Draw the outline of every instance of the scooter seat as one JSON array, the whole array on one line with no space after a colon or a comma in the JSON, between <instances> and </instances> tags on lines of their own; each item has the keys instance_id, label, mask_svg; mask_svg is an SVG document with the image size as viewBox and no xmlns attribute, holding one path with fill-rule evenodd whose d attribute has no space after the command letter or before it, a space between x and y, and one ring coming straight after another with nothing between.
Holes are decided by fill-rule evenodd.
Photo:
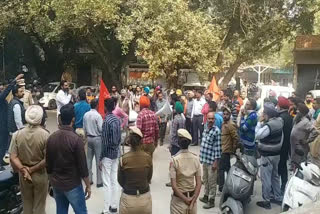
<instances>
[{"instance_id":1,"label":"scooter seat","mask_svg":"<svg viewBox=\"0 0 320 214\"><path fill-rule=\"evenodd\" d=\"M9 180L12 179L13 175L14 176L11 171L11 168L7 166L3 168L6 168L2 171L0 171L0 183L4 183Z\"/></svg>"}]
</instances>

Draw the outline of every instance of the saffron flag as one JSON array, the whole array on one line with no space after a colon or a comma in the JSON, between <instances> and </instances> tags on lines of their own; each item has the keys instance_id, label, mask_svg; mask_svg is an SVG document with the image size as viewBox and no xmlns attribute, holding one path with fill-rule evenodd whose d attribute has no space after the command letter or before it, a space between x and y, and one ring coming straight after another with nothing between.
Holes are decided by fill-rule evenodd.
<instances>
[{"instance_id":1,"label":"saffron flag","mask_svg":"<svg viewBox=\"0 0 320 214\"><path fill-rule=\"evenodd\" d=\"M220 96L220 90L218 86L214 75L211 82L211 83L209 87L208 92L213 94L213 100L215 101L219 100Z\"/></svg>"},{"instance_id":2,"label":"saffron flag","mask_svg":"<svg viewBox=\"0 0 320 214\"><path fill-rule=\"evenodd\" d=\"M104 120L105 116L105 111L104 102L105 100L110 98L111 97L109 92L104 83L102 79L101 78L100 85L100 89L99 100L98 111L101 115L103 118Z\"/></svg>"}]
</instances>

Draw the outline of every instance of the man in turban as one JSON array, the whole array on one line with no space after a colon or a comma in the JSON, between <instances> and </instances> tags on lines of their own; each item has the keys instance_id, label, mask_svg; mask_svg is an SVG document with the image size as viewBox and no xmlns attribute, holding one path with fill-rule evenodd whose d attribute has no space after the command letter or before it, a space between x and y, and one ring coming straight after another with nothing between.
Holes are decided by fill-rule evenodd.
<instances>
[{"instance_id":1,"label":"man in turban","mask_svg":"<svg viewBox=\"0 0 320 214\"><path fill-rule=\"evenodd\" d=\"M154 151L157 146L157 144L159 136L159 129L157 117L155 113L149 109L150 107L150 99L146 96L141 96L140 101L140 106L141 110L138 115L136 123L136 125L141 131L143 135L142 144L143 142L143 150L152 156Z\"/></svg>"},{"instance_id":2,"label":"man in turban","mask_svg":"<svg viewBox=\"0 0 320 214\"><path fill-rule=\"evenodd\" d=\"M45 214L46 201L48 186L48 177L45 168L45 151L49 132L42 128L41 123L42 122L44 113L42 107L35 105L31 105L27 110L25 114L25 119L28 124L26 127L14 133L12 139L10 149L10 158L12 166L19 172L19 176L20 186L23 203L23 213L27 214L31 214L35 213L40 214Z\"/></svg>"},{"instance_id":3,"label":"man in turban","mask_svg":"<svg viewBox=\"0 0 320 214\"><path fill-rule=\"evenodd\" d=\"M284 123L283 130L283 136L284 134L283 142L280 154L280 160L278 168L278 171L281 178L281 189L283 195L285 188L288 179L287 166L287 162L289 154L290 148L290 137L293 125L293 119L291 115L290 117L289 110L290 104L288 99L282 96L278 96L278 104L277 106L279 111L279 115L282 119Z\"/></svg>"}]
</instances>

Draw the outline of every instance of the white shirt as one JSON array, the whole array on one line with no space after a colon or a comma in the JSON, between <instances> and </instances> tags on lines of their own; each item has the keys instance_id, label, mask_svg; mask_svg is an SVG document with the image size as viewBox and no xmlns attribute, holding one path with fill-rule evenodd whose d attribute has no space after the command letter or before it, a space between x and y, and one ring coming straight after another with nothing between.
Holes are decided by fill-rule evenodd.
<instances>
[{"instance_id":1,"label":"white shirt","mask_svg":"<svg viewBox=\"0 0 320 214\"><path fill-rule=\"evenodd\" d=\"M192 119L194 116L201 115L202 115L201 110L202 112L202 109L206 102L205 99L201 98L199 99L201 100L195 99L194 99L193 103L193 107L191 117Z\"/></svg>"},{"instance_id":2,"label":"white shirt","mask_svg":"<svg viewBox=\"0 0 320 214\"><path fill-rule=\"evenodd\" d=\"M60 115L60 111L61 107L69 103L70 102L72 97L71 94L69 94L63 91L64 90L59 90L59 92L58 92L56 97L57 111L57 115Z\"/></svg>"},{"instance_id":3,"label":"white shirt","mask_svg":"<svg viewBox=\"0 0 320 214\"><path fill-rule=\"evenodd\" d=\"M15 123L18 130L24 128L23 122L22 121L21 112L21 108L19 104L15 104L13 108L14 118Z\"/></svg>"},{"instance_id":4,"label":"white shirt","mask_svg":"<svg viewBox=\"0 0 320 214\"><path fill-rule=\"evenodd\" d=\"M256 134L255 132L255 138L256 140L260 140L265 138L269 136L270 134L270 130L269 126L263 126L265 125L261 122L258 122L258 123L255 130Z\"/></svg>"}]
</instances>

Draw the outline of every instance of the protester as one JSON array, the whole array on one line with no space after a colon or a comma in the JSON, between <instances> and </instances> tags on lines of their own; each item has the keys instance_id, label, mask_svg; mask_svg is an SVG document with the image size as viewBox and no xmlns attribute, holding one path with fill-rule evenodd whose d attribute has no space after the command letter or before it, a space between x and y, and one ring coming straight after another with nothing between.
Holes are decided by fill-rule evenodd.
<instances>
[{"instance_id":1,"label":"protester","mask_svg":"<svg viewBox=\"0 0 320 214\"><path fill-rule=\"evenodd\" d=\"M194 100L193 102L194 94L192 91L188 91L188 99L187 106L185 110L186 124L186 128L188 132L192 135L193 131L192 126L192 118L191 120L193 106Z\"/></svg>"},{"instance_id":2,"label":"protester","mask_svg":"<svg viewBox=\"0 0 320 214\"><path fill-rule=\"evenodd\" d=\"M131 132L129 136L128 142L131 148L129 152L123 155L120 159L120 164L118 172L118 181L120 185L123 189L120 200L120 214L152 214L152 201L149 184L151 181L153 172L153 168L152 159L150 155L143 151L142 146L142 139L143 135L141 131L136 127L130 127Z\"/></svg>"},{"instance_id":3,"label":"protester","mask_svg":"<svg viewBox=\"0 0 320 214\"><path fill-rule=\"evenodd\" d=\"M130 110L129 105L130 104L129 101L128 94L126 90L124 89L121 90L121 95L119 101L118 99L118 104L119 108L121 108L128 116L129 114L129 108Z\"/></svg>"},{"instance_id":4,"label":"protester","mask_svg":"<svg viewBox=\"0 0 320 214\"><path fill-rule=\"evenodd\" d=\"M282 119L284 123L283 128L283 133L284 137L283 138L283 142L280 154L280 160L278 168L279 175L281 176L281 192L283 196L285 190L286 184L288 180L288 176L287 161L289 156L290 146L290 137L293 125L293 119L289 114L289 110L288 112L289 106L289 100L283 96L279 96L278 99L278 105L279 115Z\"/></svg>"},{"instance_id":5,"label":"protester","mask_svg":"<svg viewBox=\"0 0 320 214\"><path fill-rule=\"evenodd\" d=\"M56 202L57 209L56 213L63 214L68 214L69 204L71 204L75 213L87 214L86 199L90 198L91 194L91 188L88 176L88 171L85 153L82 140L73 130L74 116L74 108L72 104L67 104L60 108L61 124L59 130L52 134L47 141L46 154L46 167L50 182L53 188L54 197ZM86 186L84 193L81 179L83 180Z\"/></svg>"},{"instance_id":6,"label":"protester","mask_svg":"<svg viewBox=\"0 0 320 214\"><path fill-rule=\"evenodd\" d=\"M18 86L15 86L12 90L13 98L9 104L8 109L8 122L9 140L10 143L11 139L11 138L14 132L23 128L24 128L24 124L26 123L25 118L25 109L21 100L24 95L24 89Z\"/></svg>"},{"instance_id":7,"label":"protester","mask_svg":"<svg viewBox=\"0 0 320 214\"><path fill-rule=\"evenodd\" d=\"M237 119L237 118L240 111L241 106L243 105L243 101L242 98L241 98L238 90L235 90L234 93L232 100L232 119L235 124Z\"/></svg>"},{"instance_id":8,"label":"protester","mask_svg":"<svg viewBox=\"0 0 320 214\"><path fill-rule=\"evenodd\" d=\"M112 86L111 97L116 98L118 101L120 97L120 95L119 94L116 86Z\"/></svg>"},{"instance_id":9,"label":"protester","mask_svg":"<svg viewBox=\"0 0 320 214\"><path fill-rule=\"evenodd\" d=\"M223 113L223 118L224 122L222 126L221 135L221 141L222 151L221 158L219 162L219 192L222 192L224 184L225 178L225 172L229 173L228 172L231 166L230 161L231 156L236 150L238 146L239 138L236 125L231 119L231 110L228 108L224 108Z\"/></svg>"},{"instance_id":10,"label":"protester","mask_svg":"<svg viewBox=\"0 0 320 214\"><path fill-rule=\"evenodd\" d=\"M83 127L83 118L86 112L90 111L90 106L87 102L86 95L86 91L83 89L81 89L78 94L80 101L75 104L74 106L75 116L75 132L82 138L84 147L87 154L87 149L88 149L87 145L87 141Z\"/></svg>"},{"instance_id":11,"label":"protester","mask_svg":"<svg viewBox=\"0 0 320 214\"><path fill-rule=\"evenodd\" d=\"M43 111L41 107L36 105L31 105L26 112L25 117L28 124L25 128L16 132L13 136L10 154L10 158L13 168L19 171L19 179L21 194L23 202L23 214L45 214L46 200L48 188L48 177L45 168L45 151L47 142L49 135L48 131L44 130L40 125L43 118Z\"/></svg>"},{"instance_id":12,"label":"protester","mask_svg":"<svg viewBox=\"0 0 320 214\"><path fill-rule=\"evenodd\" d=\"M123 131L125 131L125 127L127 127L128 123L128 116L123 109L122 109L117 105L116 105L112 113L116 116L117 116L121 123L122 132ZM113 98L115 103L117 103L117 99L115 98Z\"/></svg>"},{"instance_id":13,"label":"protester","mask_svg":"<svg viewBox=\"0 0 320 214\"><path fill-rule=\"evenodd\" d=\"M223 122L223 117L218 113L217 112L217 103L214 101L210 101L209 104L209 112L214 112L215 114L215 125L221 130Z\"/></svg>"},{"instance_id":14,"label":"protester","mask_svg":"<svg viewBox=\"0 0 320 214\"><path fill-rule=\"evenodd\" d=\"M69 92L69 85L67 81L64 80L60 82L60 89L57 94L56 99L57 110L58 124L60 124L59 118L60 112L61 106L62 108L65 104L66 105L71 102L72 96Z\"/></svg>"},{"instance_id":15,"label":"protester","mask_svg":"<svg viewBox=\"0 0 320 214\"><path fill-rule=\"evenodd\" d=\"M313 106L314 112L313 117L313 119L315 122L320 114L320 98L316 98L314 101Z\"/></svg>"},{"instance_id":16,"label":"protester","mask_svg":"<svg viewBox=\"0 0 320 214\"><path fill-rule=\"evenodd\" d=\"M117 195L118 191L117 180L117 173L120 153L121 133L121 127L120 120L112 113L116 106L116 98L110 98L105 100L106 116L102 128L102 148L99 167L102 172L102 177L104 193L104 208L103 213L107 213L109 212L113 213L117 213Z\"/></svg>"},{"instance_id":17,"label":"protester","mask_svg":"<svg viewBox=\"0 0 320 214\"><path fill-rule=\"evenodd\" d=\"M86 90L86 99L89 104L91 103L91 101L95 99L95 97L92 92L92 89L89 87L87 87Z\"/></svg>"},{"instance_id":18,"label":"protester","mask_svg":"<svg viewBox=\"0 0 320 214\"><path fill-rule=\"evenodd\" d=\"M255 110L257 107L256 101L253 99L249 99L246 103L245 107L242 113L241 114L242 116L240 125L239 129L240 135L240 142L243 147L244 153L250 155L254 155L255 153L256 148L255 141L255 135L256 131L255 131L258 120L258 118L257 114Z\"/></svg>"},{"instance_id":19,"label":"protester","mask_svg":"<svg viewBox=\"0 0 320 214\"><path fill-rule=\"evenodd\" d=\"M314 126L312 125L311 120L308 115L309 111L308 107L304 104L300 102L297 106L297 114L295 118L294 119L294 123L291 134L290 138L291 146L291 159L294 166L306 160L309 150L309 143L313 142L317 136L318 134ZM299 156L295 151L297 148L302 150L304 152L304 156Z\"/></svg>"},{"instance_id":20,"label":"protester","mask_svg":"<svg viewBox=\"0 0 320 214\"><path fill-rule=\"evenodd\" d=\"M193 144L191 144L191 146L195 146L199 145L199 131L200 133L200 139L202 139L202 134L204 129L203 124L203 116L202 112L201 112L206 102L202 97L202 91L198 90L196 94L196 99L194 99L193 104L193 109L191 115L192 122L193 136Z\"/></svg>"},{"instance_id":21,"label":"protester","mask_svg":"<svg viewBox=\"0 0 320 214\"><path fill-rule=\"evenodd\" d=\"M87 155L87 164L89 172L89 176L90 184L93 184L92 173L92 165L93 157L95 157L96 163L96 171L97 175L96 176L97 180L96 185L99 188L103 186L102 181L101 174L101 170L99 170L98 164L100 159L102 143L101 134L102 136L102 128L103 120L101 116L97 111L98 105L98 99L95 99L90 102L91 110L84 115L83 120L83 127L85 134L87 137L88 146Z\"/></svg>"},{"instance_id":22,"label":"protester","mask_svg":"<svg viewBox=\"0 0 320 214\"><path fill-rule=\"evenodd\" d=\"M167 124L167 115L163 113L161 113L158 115L159 119L159 128L160 142L160 146L164 145L163 144L166 132ZM158 95L158 98L156 102L156 110L157 112L165 106L166 102L163 98L163 94L161 91Z\"/></svg>"},{"instance_id":23,"label":"protester","mask_svg":"<svg viewBox=\"0 0 320 214\"><path fill-rule=\"evenodd\" d=\"M185 127L185 119L183 115L183 110L184 110L182 105L180 102L176 102L175 106L175 110L176 114L174 117L174 120L173 120L170 132L170 150L171 156L173 156L179 152L180 148L178 142L178 130L180 129L184 129Z\"/></svg>"},{"instance_id":24,"label":"protester","mask_svg":"<svg viewBox=\"0 0 320 214\"><path fill-rule=\"evenodd\" d=\"M143 135L142 143L142 147L144 151L152 156L155 149L157 147L159 135L159 129L157 117L153 111L149 110L150 105L150 101L148 97L146 96L141 96L140 100L140 104L141 110L138 115L136 123L137 129L138 127L141 131Z\"/></svg>"},{"instance_id":25,"label":"protester","mask_svg":"<svg viewBox=\"0 0 320 214\"><path fill-rule=\"evenodd\" d=\"M205 126L205 131L204 129L200 150L200 161L203 166L203 179L205 187L204 193L204 197L200 198L200 202L207 203L202 207L205 209L209 209L215 207L216 185L217 187L218 162L221 157L221 133L219 128L214 125L215 121L215 117L213 112L210 112L207 116L207 122Z\"/></svg>"},{"instance_id":26,"label":"protester","mask_svg":"<svg viewBox=\"0 0 320 214\"><path fill-rule=\"evenodd\" d=\"M201 111L201 112L203 116L203 124L205 124L207 119L207 115L209 112L209 103L212 102L213 97L212 93L207 93L206 95L205 93L205 98L206 102L203 107Z\"/></svg>"},{"instance_id":27,"label":"protester","mask_svg":"<svg viewBox=\"0 0 320 214\"><path fill-rule=\"evenodd\" d=\"M16 85L18 80L20 80L25 75L21 74L20 74L4 89L0 92L0 169L3 164L4 166L3 159L3 158L8 148L9 141L8 136L9 136L8 125L8 104L6 100L6 98L12 90Z\"/></svg>"},{"instance_id":28,"label":"protester","mask_svg":"<svg viewBox=\"0 0 320 214\"><path fill-rule=\"evenodd\" d=\"M188 131L184 129L180 129L177 131L178 135L178 144L181 149L180 152L173 156L172 157L170 165L170 175L172 186L173 194L171 199L170 210L170 214L179 214L183 213L196 214L197 212L197 200L200 193L202 183L201 182L201 167L200 163L199 158L188 150L189 145L192 141L192 137Z\"/></svg>"},{"instance_id":29,"label":"protester","mask_svg":"<svg viewBox=\"0 0 320 214\"><path fill-rule=\"evenodd\" d=\"M305 104L308 108L309 110L313 109L313 97L312 93L307 93L305 100Z\"/></svg>"},{"instance_id":30,"label":"protester","mask_svg":"<svg viewBox=\"0 0 320 214\"><path fill-rule=\"evenodd\" d=\"M256 140L258 140L258 150L261 155L261 171L262 193L263 201L256 202L258 206L267 209L271 209L271 205L270 202L277 204L281 206L282 202L281 190L280 185L280 178L278 172L278 167L280 159L280 154L283 141L284 138L283 133L283 128L284 122L280 117L273 103L264 103L264 109L263 114L260 121L257 125L256 130Z\"/></svg>"}]
</instances>

